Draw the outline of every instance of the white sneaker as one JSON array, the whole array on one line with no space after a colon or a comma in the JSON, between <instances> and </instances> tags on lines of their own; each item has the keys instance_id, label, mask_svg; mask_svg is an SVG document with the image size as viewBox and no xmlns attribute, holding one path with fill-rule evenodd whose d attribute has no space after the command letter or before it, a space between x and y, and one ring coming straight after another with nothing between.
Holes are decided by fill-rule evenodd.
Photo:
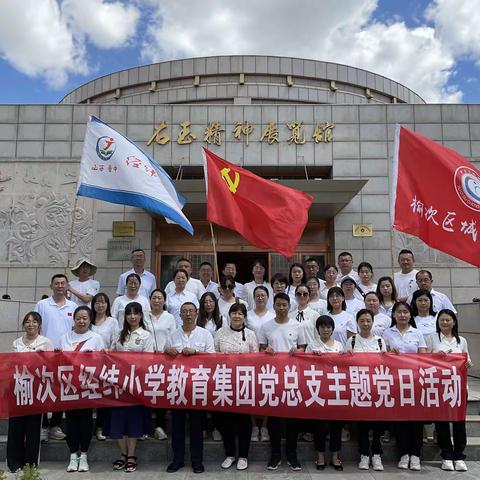
<instances>
[{"instance_id":1,"label":"white sneaker","mask_svg":"<svg viewBox=\"0 0 480 480\"><path fill-rule=\"evenodd\" d=\"M408 454L407 455L403 455L400 459L397 466L400 469L408 469L410 460L410 458Z\"/></svg>"},{"instance_id":2,"label":"white sneaker","mask_svg":"<svg viewBox=\"0 0 480 480\"><path fill-rule=\"evenodd\" d=\"M378 471L382 471L385 469L384 468L381 457L379 454L374 454L372 457L372 464L373 470Z\"/></svg>"},{"instance_id":3,"label":"white sneaker","mask_svg":"<svg viewBox=\"0 0 480 480\"><path fill-rule=\"evenodd\" d=\"M212 432L212 439L215 441L222 441L222 437L220 433L217 429L214 429Z\"/></svg>"},{"instance_id":4,"label":"white sneaker","mask_svg":"<svg viewBox=\"0 0 480 480\"><path fill-rule=\"evenodd\" d=\"M70 461L68 466L67 467L67 472L74 472L78 471L79 463L79 458L76 453L74 453L70 455Z\"/></svg>"},{"instance_id":5,"label":"white sneaker","mask_svg":"<svg viewBox=\"0 0 480 480\"><path fill-rule=\"evenodd\" d=\"M78 472L85 472L89 471L89 467L87 459L87 454L85 453L81 453L78 464Z\"/></svg>"},{"instance_id":6,"label":"white sneaker","mask_svg":"<svg viewBox=\"0 0 480 480\"><path fill-rule=\"evenodd\" d=\"M466 464L464 460L457 460L454 462L455 470L458 471L467 471L468 469Z\"/></svg>"},{"instance_id":7,"label":"white sneaker","mask_svg":"<svg viewBox=\"0 0 480 480\"><path fill-rule=\"evenodd\" d=\"M362 470L369 470L370 459L369 456L363 455L361 455L360 461L358 465L358 468Z\"/></svg>"},{"instance_id":8,"label":"white sneaker","mask_svg":"<svg viewBox=\"0 0 480 480\"><path fill-rule=\"evenodd\" d=\"M235 457L232 457L230 456L225 458L221 465L221 468L225 469L229 469L233 464L235 461Z\"/></svg>"},{"instance_id":9,"label":"white sneaker","mask_svg":"<svg viewBox=\"0 0 480 480\"><path fill-rule=\"evenodd\" d=\"M454 471L454 464L452 460L444 460L446 459L442 460L441 469L443 470L450 471Z\"/></svg>"},{"instance_id":10,"label":"white sneaker","mask_svg":"<svg viewBox=\"0 0 480 480\"><path fill-rule=\"evenodd\" d=\"M41 442L48 442L48 428L41 428L41 432L40 437Z\"/></svg>"},{"instance_id":11,"label":"white sneaker","mask_svg":"<svg viewBox=\"0 0 480 480\"><path fill-rule=\"evenodd\" d=\"M154 438L158 440L163 440L167 439L167 435L165 431L160 427L156 427L154 431Z\"/></svg>"},{"instance_id":12,"label":"white sneaker","mask_svg":"<svg viewBox=\"0 0 480 480\"><path fill-rule=\"evenodd\" d=\"M412 455L410 458L410 467L409 465L410 470L419 471L421 470L420 458L418 456Z\"/></svg>"},{"instance_id":13,"label":"white sneaker","mask_svg":"<svg viewBox=\"0 0 480 480\"><path fill-rule=\"evenodd\" d=\"M102 428L97 428L96 431L96 439L99 441L104 441L106 440L106 436L103 435L103 431Z\"/></svg>"},{"instance_id":14,"label":"white sneaker","mask_svg":"<svg viewBox=\"0 0 480 480\"><path fill-rule=\"evenodd\" d=\"M269 430L265 427L262 427L260 431L260 441L263 442L268 442L270 441L270 437L268 431Z\"/></svg>"},{"instance_id":15,"label":"white sneaker","mask_svg":"<svg viewBox=\"0 0 480 480\"><path fill-rule=\"evenodd\" d=\"M259 427L256 426L252 427L251 440L251 441L256 442L260 441L259 440L259 436L260 432L259 431Z\"/></svg>"},{"instance_id":16,"label":"white sneaker","mask_svg":"<svg viewBox=\"0 0 480 480\"><path fill-rule=\"evenodd\" d=\"M240 457L237 462L237 467L236 465L237 470L244 470L248 468L248 462L247 458L244 458Z\"/></svg>"},{"instance_id":17,"label":"white sneaker","mask_svg":"<svg viewBox=\"0 0 480 480\"><path fill-rule=\"evenodd\" d=\"M341 437L341 442L344 443L349 441L350 439L350 434L349 430L342 428Z\"/></svg>"},{"instance_id":18,"label":"white sneaker","mask_svg":"<svg viewBox=\"0 0 480 480\"><path fill-rule=\"evenodd\" d=\"M56 427L50 427L48 433L48 438L51 440L64 440L66 437L65 433L62 430L59 426L54 426Z\"/></svg>"}]
</instances>

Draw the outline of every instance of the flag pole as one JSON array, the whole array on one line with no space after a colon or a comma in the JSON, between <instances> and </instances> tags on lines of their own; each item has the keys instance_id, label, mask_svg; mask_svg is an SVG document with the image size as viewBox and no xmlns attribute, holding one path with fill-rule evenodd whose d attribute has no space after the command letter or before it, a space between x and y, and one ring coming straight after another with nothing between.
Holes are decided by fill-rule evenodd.
<instances>
[{"instance_id":1,"label":"flag pole","mask_svg":"<svg viewBox=\"0 0 480 480\"><path fill-rule=\"evenodd\" d=\"M213 226L211 222L209 222L211 234L213 250L214 258L214 271L216 278L217 282L220 282L219 272L218 268L218 264L216 248L214 235Z\"/></svg>"},{"instance_id":2,"label":"flag pole","mask_svg":"<svg viewBox=\"0 0 480 480\"><path fill-rule=\"evenodd\" d=\"M77 207L78 197L76 194L75 197L72 213L72 219L68 245L67 262L64 273L67 275L67 271L69 270L72 250L73 233L74 229L75 218L75 214Z\"/></svg>"}]
</instances>

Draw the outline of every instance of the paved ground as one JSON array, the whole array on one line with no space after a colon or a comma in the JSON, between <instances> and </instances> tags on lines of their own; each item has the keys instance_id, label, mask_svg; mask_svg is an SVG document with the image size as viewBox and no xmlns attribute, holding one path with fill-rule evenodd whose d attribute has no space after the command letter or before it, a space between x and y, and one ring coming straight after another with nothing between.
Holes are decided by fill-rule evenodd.
<instances>
[{"instance_id":1,"label":"paved ground","mask_svg":"<svg viewBox=\"0 0 480 480\"><path fill-rule=\"evenodd\" d=\"M392 464L387 464L384 472L360 471L354 463L347 463L343 472L335 472L331 467L322 472L316 471L313 464L304 465L302 472L293 472L286 466L281 466L277 472L267 472L264 465L259 462L252 463L245 472L238 472L233 468L229 470L222 470L218 465L206 464L206 472L200 475L194 474L188 466L173 475L165 473L166 465L150 463L140 466L134 475L121 472L113 472L109 463L93 464L91 471L86 473L71 473L67 474L65 470L67 463L64 465L59 462L43 463L40 470L43 480L67 480L130 479L140 480L155 479L187 480L264 480L268 479L277 480L289 480L293 479L304 480L339 480L343 479L356 480L382 480L416 478L443 480L448 479L480 479L480 462L467 462L469 472L445 472L440 469L440 462L427 462L423 464L423 470L419 472L401 471ZM14 475L8 474L7 479L14 480Z\"/></svg>"}]
</instances>

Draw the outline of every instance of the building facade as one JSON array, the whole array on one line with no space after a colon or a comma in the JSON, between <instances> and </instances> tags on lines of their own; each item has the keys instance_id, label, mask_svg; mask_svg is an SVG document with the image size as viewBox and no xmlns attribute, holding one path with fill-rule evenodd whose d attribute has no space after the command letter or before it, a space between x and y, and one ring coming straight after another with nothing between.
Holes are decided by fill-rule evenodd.
<instances>
[{"instance_id":1,"label":"building facade","mask_svg":"<svg viewBox=\"0 0 480 480\"><path fill-rule=\"evenodd\" d=\"M57 105L0 105L0 290L16 300L35 301L48 291L50 277L81 257L90 257L98 266L97 279L108 294L114 295L119 274L130 267L128 251L137 246L147 251L147 264L164 285L169 278L176 258L188 255L196 269L202 260L213 260L210 229L205 219L205 199L201 147L206 147L231 162L264 176L311 193L314 199L306 229L298 247L296 262L313 254L323 264L335 262L337 254L346 249L353 254L355 265L364 260L373 264L376 278L398 269L395 258L400 247L414 250L418 266L432 270L435 288L451 296L456 303L467 302L479 294L479 270L432 249L415 238L392 232L390 214L392 161L395 124L400 123L457 151L475 164L480 158L480 105L425 104L422 98L407 88L385 77L344 65L302 59L259 56L229 56L179 60L134 68L95 79L70 93ZM96 116L145 149L176 179L177 189L188 197L185 212L196 230L193 236L140 209L74 197L88 115ZM214 226L219 262L232 258L239 266L239 279L248 281L253 258L261 257L269 264L269 273L285 270L290 262L274 252L260 251L234 233ZM122 237L114 236L113 222L134 221L134 230Z\"/></svg>"}]
</instances>

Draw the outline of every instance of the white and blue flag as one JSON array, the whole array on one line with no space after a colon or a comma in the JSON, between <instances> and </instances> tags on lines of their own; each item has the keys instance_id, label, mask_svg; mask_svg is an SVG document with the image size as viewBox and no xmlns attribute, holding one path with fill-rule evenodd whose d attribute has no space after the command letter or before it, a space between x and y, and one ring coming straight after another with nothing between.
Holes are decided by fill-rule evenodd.
<instances>
[{"instance_id":1,"label":"white and blue flag","mask_svg":"<svg viewBox=\"0 0 480 480\"><path fill-rule=\"evenodd\" d=\"M142 208L165 217L167 222L177 224L193 235L193 227L181 210L186 202L185 198L177 192L172 180L163 168L131 141L94 116L90 116L86 131L76 195L94 198L112 203L128 205Z\"/></svg>"}]
</instances>

